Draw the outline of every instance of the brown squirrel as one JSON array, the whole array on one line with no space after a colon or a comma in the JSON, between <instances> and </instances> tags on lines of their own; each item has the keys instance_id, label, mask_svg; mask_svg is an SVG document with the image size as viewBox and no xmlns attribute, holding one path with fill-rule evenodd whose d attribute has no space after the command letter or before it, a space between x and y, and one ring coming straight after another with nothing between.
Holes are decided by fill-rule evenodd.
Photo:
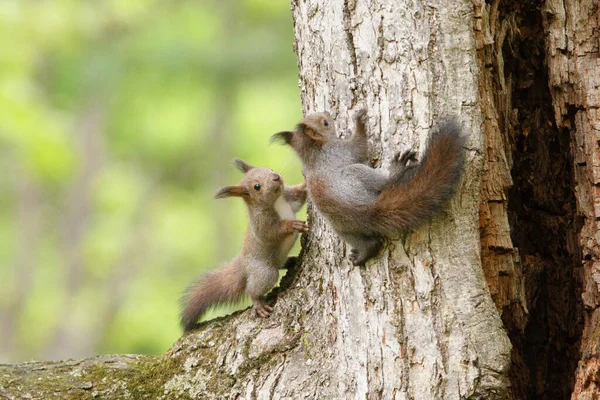
<instances>
[{"instance_id":1,"label":"brown squirrel","mask_svg":"<svg viewBox=\"0 0 600 400\"><path fill-rule=\"evenodd\" d=\"M218 269L205 274L187 289L182 299L183 307L180 321L185 333L198 326L198 320L208 308L224 303L238 301L245 292L251 297L255 316L268 317L273 309L262 297L271 289L278 279L278 269L288 267L294 264L296 257L286 258L299 233L308 232L308 226L303 222L295 219L295 214L305 202L307 195L305 183L290 187L284 185L282 177L268 168L260 167L256 168L237 158L233 164L245 174L243 179L239 185L223 187L214 197L218 199L228 197L241 197L247 206L249 221L249 227L244 238L241 252L233 259Z\"/></svg>"},{"instance_id":2,"label":"brown squirrel","mask_svg":"<svg viewBox=\"0 0 600 400\"><path fill-rule=\"evenodd\" d=\"M463 145L465 140L455 119L449 118L442 122L438 128L430 133L426 150L420 163L408 163L416 160L414 151L394 154L389 172L367 166L366 110L361 110L355 117L356 128L350 139L345 140L337 137L332 116L327 112L308 115L293 131L285 131L274 134L271 141L280 141L292 146L301 160L309 194L314 204L338 234L352 246L350 258L354 265L363 265L383 248L385 240L396 238L430 220L453 194L459 181L464 160Z\"/></svg>"}]
</instances>

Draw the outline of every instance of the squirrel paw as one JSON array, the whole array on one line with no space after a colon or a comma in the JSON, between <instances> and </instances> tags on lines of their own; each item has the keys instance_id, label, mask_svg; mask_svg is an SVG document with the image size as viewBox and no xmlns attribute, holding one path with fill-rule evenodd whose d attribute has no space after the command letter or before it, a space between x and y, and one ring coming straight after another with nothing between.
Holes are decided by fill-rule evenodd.
<instances>
[{"instance_id":1,"label":"squirrel paw","mask_svg":"<svg viewBox=\"0 0 600 400\"><path fill-rule=\"evenodd\" d=\"M296 267L296 266L298 262L298 257L296 256L291 256L287 258L285 262L281 267L281 269L290 269Z\"/></svg>"},{"instance_id":2,"label":"squirrel paw","mask_svg":"<svg viewBox=\"0 0 600 400\"><path fill-rule=\"evenodd\" d=\"M265 302L261 301L259 302L255 302L253 306L254 315L257 317L268 318L273 311L273 307L272 307Z\"/></svg>"},{"instance_id":3,"label":"squirrel paw","mask_svg":"<svg viewBox=\"0 0 600 400\"><path fill-rule=\"evenodd\" d=\"M352 248L350 252L349 258L354 266L364 266L366 262L377 255L381 251L384 246L384 242L382 238L374 237L363 237L363 246L360 250L356 248Z\"/></svg>"},{"instance_id":4,"label":"squirrel paw","mask_svg":"<svg viewBox=\"0 0 600 400\"><path fill-rule=\"evenodd\" d=\"M350 253L349 258L350 260L354 266L364 266L367 260L367 258L361 256L358 250L353 248Z\"/></svg>"},{"instance_id":5,"label":"squirrel paw","mask_svg":"<svg viewBox=\"0 0 600 400\"><path fill-rule=\"evenodd\" d=\"M394 160L402 165L406 165L410 161L417 161L417 153L411 150L406 150L401 156L399 151L394 158Z\"/></svg>"},{"instance_id":6,"label":"squirrel paw","mask_svg":"<svg viewBox=\"0 0 600 400\"><path fill-rule=\"evenodd\" d=\"M416 152L409 150L402 153L399 152L395 154L392 160L390 168L390 179L393 181L397 181L401 180L408 171L412 170L418 166L418 164L414 164L406 165L411 161L416 162Z\"/></svg>"},{"instance_id":7,"label":"squirrel paw","mask_svg":"<svg viewBox=\"0 0 600 400\"><path fill-rule=\"evenodd\" d=\"M307 224L305 222L297 220L287 220L289 221L285 221L286 225L286 230L291 233L295 233L296 232L301 233L305 233L309 232L309 228Z\"/></svg>"},{"instance_id":8,"label":"squirrel paw","mask_svg":"<svg viewBox=\"0 0 600 400\"><path fill-rule=\"evenodd\" d=\"M417 162L416 156L416 152L412 151L413 150L409 150L402 153L399 152L395 154L394 158L393 159L393 163L398 164L402 166L406 166L410 160L411 161Z\"/></svg>"},{"instance_id":9,"label":"squirrel paw","mask_svg":"<svg viewBox=\"0 0 600 400\"><path fill-rule=\"evenodd\" d=\"M354 266L360 266L364 265L365 260L361 260L359 255L357 251L353 249L352 249L351 253L349 257L350 260Z\"/></svg>"},{"instance_id":10,"label":"squirrel paw","mask_svg":"<svg viewBox=\"0 0 600 400\"><path fill-rule=\"evenodd\" d=\"M368 118L367 114L367 110L366 108L362 108L354 115L354 119L357 123L358 122L366 123Z\"/></svg>"}]
</instances>

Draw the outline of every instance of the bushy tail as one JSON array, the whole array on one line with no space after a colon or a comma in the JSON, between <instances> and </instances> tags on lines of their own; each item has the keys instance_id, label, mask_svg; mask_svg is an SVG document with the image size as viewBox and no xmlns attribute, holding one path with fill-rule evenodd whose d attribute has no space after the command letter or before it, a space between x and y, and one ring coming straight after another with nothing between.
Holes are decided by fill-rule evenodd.
<instances>
[{"instance_id":1,"label":"bushy tail","mask_svg":"<svg viewBox=\"0 0 600 400\"><path fill-rule=\"evenodd\" d=\"M384 188L377 199L372 210L371 220L379 232L388 237L394 237L401 233L417 227L427 222L442 209L443 205L454 193L459 180L464 161L464 153L463 146L465 138L461 134L459 126L455 119L449 118L441 123L438 128L430 133L426 150L421 162L415 171L409 171L412 179L400 179L396 182L389 182Z\"/></svg>"},{"instance_id":2,"label":"bushy tail","mask_svg":"<svg viewBox=\"0 0 600 400\"><path fill-rule=\"evenodd\" d=\"M237 301L244 293L246 279L242 269L237 266L234 262L230 262L217 270L209 272L202 276L195 282L188 287L182 298L183 309L182 310L180 323L184 331L187 332L198 326L198 320L205 312L210 307L225 303Z\"/></svg>"}]
</instances>

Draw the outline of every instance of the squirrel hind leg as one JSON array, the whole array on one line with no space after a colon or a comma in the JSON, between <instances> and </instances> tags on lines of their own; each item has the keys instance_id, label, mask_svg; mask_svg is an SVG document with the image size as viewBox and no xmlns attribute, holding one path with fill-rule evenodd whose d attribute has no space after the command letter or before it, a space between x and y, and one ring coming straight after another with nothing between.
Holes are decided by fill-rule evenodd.
<instances>
[{"instance_id":1,"label":"squirrel hind leg","mask_svg":"<svg viewBox=\"0 0 600 400\"><path fill-rule=\"evenodd\" d=\"M298 263L298 256L289 256L284 263L280 268L281 269L292 269L296 267Z\"/></svg>"},{"instance_id":2,"label":"squirrel hind leg","mask_svg":"<svg viewBox=\"0 0 600 400\"><path fill-rule=\"evenodd\" d=\"M364 266L367 261L376 256L384 248L384 242L382 238L377 236L358 235L354 235L348 242L354 247L351 250L349 258L353 265L358 266Z\"/></svg>"},{"instance_id":3,"label":"squirrel hind leg","mask_svg":"<svg viewBox=\"0 0 600 400\"><path fill-rule=\"evenodd\" d=\"M273 307L268 304L262 297L255 297L257 298L252 298L253 306L253 311L255 316L264 318L268 318L273 311Z\"/></svg>"},{"instance_id":4,"label":"squirrel hind leg","mask_svg":"<svg viewBox=\"0 0 600 400\"><path fill-rule=\"evenodd\" d=\"M273 307L268 304L264 299L264 295L270 291L277 281L279 274L278 269L258 262L246 266L252 272L248 274L246 285L246 291L254 304L252 308L255 316L267 318L273 310Z\"/></svg>"},{"instance_id":5,"label":"squirrel hind leg","mask_svg":"<svg viewBox=\"0 0 600 400\"><path fill-rule=\"evenodd\" d=\"M390 166L389 181L392 182L399 182L411 176L415 172L415 168L419 165L416 158L416 152L409 150L402 153L398 152L393 158ZM408 163L412 161L412 165Z\"/></svg>"}]
</instances>

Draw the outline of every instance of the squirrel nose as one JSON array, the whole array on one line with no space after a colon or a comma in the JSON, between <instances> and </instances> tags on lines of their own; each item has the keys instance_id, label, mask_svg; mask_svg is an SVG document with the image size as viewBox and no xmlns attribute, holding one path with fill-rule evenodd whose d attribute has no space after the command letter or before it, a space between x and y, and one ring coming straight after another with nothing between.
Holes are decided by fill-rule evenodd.
<instances>
[{"instance_id":1,"label":"squirrel nose","mask_svg":"<svg viewBox=\"0 0 600 400\"><path fill-rule=\"evenodd\" d=\"M275 175L273 178L273 181L277 182L281 180L280 176L279 175Z\"/></svg>"}]
</instances>

